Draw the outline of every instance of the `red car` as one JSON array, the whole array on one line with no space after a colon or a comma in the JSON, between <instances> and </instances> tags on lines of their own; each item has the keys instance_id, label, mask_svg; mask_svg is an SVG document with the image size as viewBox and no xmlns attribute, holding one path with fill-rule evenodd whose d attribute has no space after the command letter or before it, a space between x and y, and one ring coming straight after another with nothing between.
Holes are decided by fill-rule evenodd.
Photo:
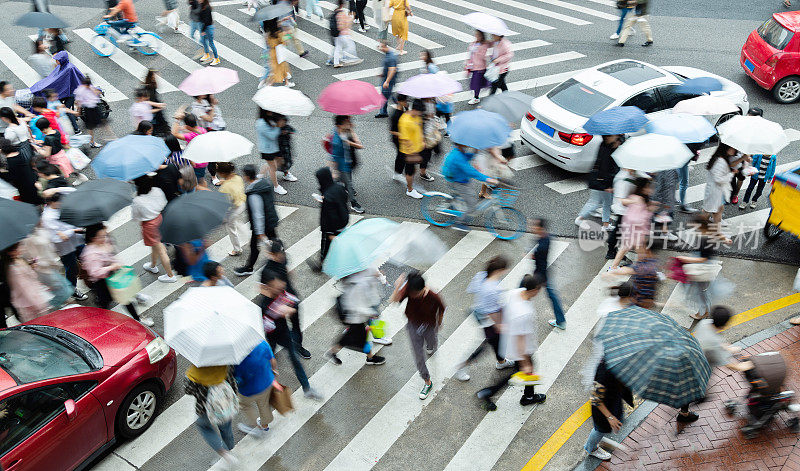
<instances>
[{"instance_id":1,"label":"red car","mask_svg":"<svg viewBox=\"0 0 800 471\"><path fill-rule=\"evenodd\" d=\"M795 102L800 99L800 33L800 11L776 13L761 26L750 34L742 49L740 57L740 63L746 73L756 81L761 87L772 91L773 96L778 102L786 104Z\"/></svg>"},{"instance_id":2,"label":"red car","mask_svg":"<svg viewBox=\"0 0 800 471\"><path fill-rule=\"evenodd\" d=\"M115 443L118 438L132 438L144 432L154 420L160 402L173 383L176 375L176 354L156 333L125 315L97 308L78 307L59 311L38 318L33 321L0 331L0 462L4 471L51 471L81 469Z\"/></svg>"}]
</instances>

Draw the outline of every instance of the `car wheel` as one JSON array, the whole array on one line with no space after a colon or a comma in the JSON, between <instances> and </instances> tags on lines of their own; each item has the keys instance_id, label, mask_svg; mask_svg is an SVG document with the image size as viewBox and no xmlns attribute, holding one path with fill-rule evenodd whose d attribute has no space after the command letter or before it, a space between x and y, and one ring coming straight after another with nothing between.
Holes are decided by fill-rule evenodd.
<instances>
[{"instance_id":1,"label":"car wheel","mask_svg":"<svg viewBox=\"0 0 800 471\"><path fill-rule=\"evenodd\" d=\"M774 97L779 103L786 104L794 103L800 99L800 77L796 76L789 76L791 77L786 77L778 81L773 88L772 91Z\"/></svg>"},{"instance_id":2,"label":"car wheel","mask_svg":"<svg viewBox=\"0 0 800 471\"><path fill-rule=\"evenodd\" d=\"M133 389L124 399L117 414L116 424L119 434L123 437L128 439L137 437L145 431L152 423L155 417L161 398L161 393L157 385L153 383L144 383Z\"/></svg>"}]
</instances>

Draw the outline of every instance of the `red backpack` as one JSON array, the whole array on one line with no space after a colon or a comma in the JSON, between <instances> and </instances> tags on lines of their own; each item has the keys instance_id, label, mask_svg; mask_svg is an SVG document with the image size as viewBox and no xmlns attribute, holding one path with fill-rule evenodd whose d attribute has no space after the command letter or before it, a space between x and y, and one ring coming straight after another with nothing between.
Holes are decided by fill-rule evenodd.
<instances>
[{"instance_id":1,"label":"red backpack","mask_svg":"<svg viewBox=\"0 0 800 471\"><path fill-rule=\"evenodd\" d=\"M326 153L332 155L332 143L333 135L331 134L327 134L321 142L322 146Z\"/></svg>"}]
</instances>

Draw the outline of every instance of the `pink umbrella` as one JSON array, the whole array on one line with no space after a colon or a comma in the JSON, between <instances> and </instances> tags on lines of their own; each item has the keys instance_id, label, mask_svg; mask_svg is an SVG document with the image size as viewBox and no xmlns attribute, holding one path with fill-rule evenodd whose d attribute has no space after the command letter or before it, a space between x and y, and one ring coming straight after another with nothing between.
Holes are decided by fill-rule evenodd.
<instances>
[{"instance_id":1,"label":"pink umbrella","mask_svg":"<svg viewBox=\"0 0 800 471\"><path fill-rule=\"evenodd\" d=\"M462 87L460 83L453 79L445 72L440 72L435 74L426 73L417 75L410 78L400 84L397 91L398 93L417 98L430 98L448 95L461 91Z\"/></svg>"},{"instance_id":2,"label":"pink umbrella","mask_svg":"<svg viewBox=\"0 0 800 471\"><path fill-rule=\"evenodd\" d=\"M179 89L191 96L196 96L208 94L217 94L231 87L239 82L238 72L229 68L207 66L207 67L193 71L180 85Z\"/></svg>"},{"instance_id":3,"label":"pink umbrella","mask_svg":"<svg viewBox=\"0 0 800 471\"><path fill-rule=\"evenodd\" d=\"M381 107L386 99L377 91L373 85L362 81L354 80L346 80L333 83L327 86L318 97L318 103L321 109L339 115L355 115L364 114L377 109Z\"/></svg>"}]
</instances>

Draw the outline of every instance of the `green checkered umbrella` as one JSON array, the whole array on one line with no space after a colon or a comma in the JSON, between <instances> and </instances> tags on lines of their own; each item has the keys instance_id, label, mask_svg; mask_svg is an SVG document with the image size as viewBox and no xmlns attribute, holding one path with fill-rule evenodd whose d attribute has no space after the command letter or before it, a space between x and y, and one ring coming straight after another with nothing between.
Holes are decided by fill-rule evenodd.
<instances>
[{"instance_id":1,"label":"green checkered umbrella","mask_svg":"<svg viewBox=\"0 0 800 471\"><path fill-rule=\"evenodd\" d=\"M687 331L668 316L636 306L609 313L596 338L602 342L606 365L615 376L635 393L645 399L678 408L704 397L711 368L698 342Z\"/></svg>"}]
</instances>

